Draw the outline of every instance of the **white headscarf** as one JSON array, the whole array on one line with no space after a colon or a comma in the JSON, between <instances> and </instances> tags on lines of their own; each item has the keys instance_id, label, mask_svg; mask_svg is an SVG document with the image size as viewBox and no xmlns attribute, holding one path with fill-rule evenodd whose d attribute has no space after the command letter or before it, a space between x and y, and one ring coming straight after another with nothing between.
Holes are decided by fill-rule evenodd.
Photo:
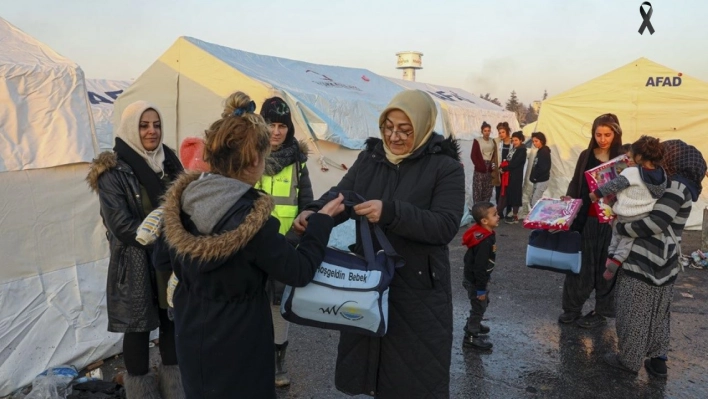
<instances>
[{"instance_id":1,"label":"white headscarf","mask_svg":"<svg viewBox=\"0 0 708 399\"><path fill-rule=\"evenodd\" d=\"M154 172L164 174L163 163L165 159L165 155L163 149L163 135L161 129L160 140L157 148L152 151L148 151L143 147L140 136L140 120L144 112L150 109L154 110L158 115L162 125L163 119L159 110L156 106L145 101L136 101L126 107L122 114L119 128L117 129L116 137L120 138L138 154L142 157Z\"/></svg>"}]
</instances>

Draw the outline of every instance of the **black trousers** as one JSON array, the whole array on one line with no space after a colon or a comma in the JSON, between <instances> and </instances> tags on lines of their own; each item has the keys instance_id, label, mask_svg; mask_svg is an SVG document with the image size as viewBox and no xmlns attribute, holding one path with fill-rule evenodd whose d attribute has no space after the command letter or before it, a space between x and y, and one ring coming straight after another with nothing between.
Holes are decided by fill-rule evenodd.
<instances>
[{"instance_id":1,"label":"black trousers","mask_svg":"<svg viewBox=\"0 0 708 399\"><path fill-rule=\"evenodd\" d=\"M566 275L563 288L562 303L563 310L567 312L581 312L584 304L594 290L595 292L595 303L594 310L599 314L606 317L614 317L615 313L614 298L614 290L616 277L609 281L604 279L603 275L608 254L608 248L612 234L611 224L600 223L596 217L589 217L582 232L582 263L580 273L576 275Z\"/></svg>"},{"instance_id":2,"label":"black trousers","mask_svg":"<svg viewBox=\"0 0 708 399\"><path fill-rule=\"evenodd\" d=\"M123 353L126 370L131 375L139 376L149 373L149 340L150 332L132 332L124 334L123 347ZM159 309L160 324L159 333L159 349L163 365L177 365L177 361L174 332L174 322L168 319L167 310L163 309Z\"/></svg>"},{"instance_id":3,"label":"black trousers","mask_svg":"<svg viewBox=\"0 0 708 399\"><path fill-rule=\"evenodd\" d=\"M503 210L499 207L500 203L501 195L501 186L495 186L495 198L498 210L499 215L500 217L504 217L508 215L508 214L512 212L512 207L505 204L501 204L505 206ZM502 212L499 211L502 210Z\"/></svg>"},{"instance_id":4,"label":"black trousers","mask_svg":"<svg viewBox=\"0 0 708 399\"><path fill-rule=\"evenodd\" d=\"M482 301L477 298L475 286L468 281L464 281L463 285L467 291L470 304L470 311L464 330L467 334L476 334L480 332L482 320L489 303L489 292L488 290L486 300Z\"/></svg>"}]
</instances>

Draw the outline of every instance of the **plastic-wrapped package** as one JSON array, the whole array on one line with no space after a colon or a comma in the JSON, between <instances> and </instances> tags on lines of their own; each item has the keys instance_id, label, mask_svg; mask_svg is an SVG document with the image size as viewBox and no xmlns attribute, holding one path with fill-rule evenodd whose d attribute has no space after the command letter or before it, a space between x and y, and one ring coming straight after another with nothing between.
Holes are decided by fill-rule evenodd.
<instances>
[{"instance_id":1,"label":"plastic-wrapped package","mask_svg":"<svg viewBox=\"0 0 708 399\"><path fill-rule=\"evenodd\" d=\"M523 227L530 229L558 230L565 231L569 230L582 205L582 200L578 199L566 200L547 198L542 198L536 203L531 211L526 217L523 222Z\"/></svg>"},{"instance_id":2,"label":"plastic-wrapped package","mask_svg":"<svg viewBox=\"0 0 708 399\"><path fill-rule=\"evenodd\" d=\"M622 155L585 172L585 175L590 191L594 191L606 183L620 175L620 174L628 165L627 163L629 159L626 155ZM616 199L614 195L610 196L604 197L591 205L596 209L598 217L599 223L609 223L613 221L616 216L612 210L612 206Z\"/></svg>"},{"instance_id":3,"label":"plastic-wrapped package","mask_svg":"<svg viewBox=\"0 0 708 399\"><path fill-rule=\"evenodd\" d=\"M24 399L64 399L71 393L71 389L70 385L74 379L79 375L75 367L67 365L63 365L50 368L36 377L32 383L32 390L26 395Z\"/></svg>"}]
</instances>

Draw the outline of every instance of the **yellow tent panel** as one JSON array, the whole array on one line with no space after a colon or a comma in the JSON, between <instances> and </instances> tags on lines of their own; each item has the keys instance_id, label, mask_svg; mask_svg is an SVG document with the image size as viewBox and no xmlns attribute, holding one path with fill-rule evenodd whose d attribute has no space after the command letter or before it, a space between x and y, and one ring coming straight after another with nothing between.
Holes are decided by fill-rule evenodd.
<instances>
[{"instance_id":1,"label":"yellow tent panel","mask_svg":"<svg viewBox=\"0 0 708 399\"><path fill-rule=\"evenodd\" d=\"M591 138L591 128L594 118L605 113L612 113L618 116L623 132L623 143L631 143L643 135L649 135L663 140L680 139L698 148L704 155L708 157L708 83L688 76L644 58L640 58L626 65L544 101L539 118L533 129L545 133L552 151L553 163L548 194L555 197L564 195L573 173L576 162L581 151L587 148ZM708 186L696 204L687 225L691 229L700 229L703 209L708 205Z\"/></svg>"}]
</instances>

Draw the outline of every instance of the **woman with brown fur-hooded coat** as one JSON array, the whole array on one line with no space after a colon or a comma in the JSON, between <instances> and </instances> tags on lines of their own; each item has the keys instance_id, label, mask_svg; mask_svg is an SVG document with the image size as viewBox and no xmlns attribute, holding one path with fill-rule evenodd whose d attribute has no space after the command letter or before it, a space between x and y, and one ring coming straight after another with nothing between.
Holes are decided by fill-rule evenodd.
<instances>
[{"instance_id":1,"label":"woman with brown fur-hooded coat","mask_svg":"<svg viewBox=\"0 0 708 399\"><path fill-rule=\"evenodd\" d=\"M179 178L167 192L164 207L162 233L156 244L156 251L168 251L171 265L179 282L173 296L178 359L180 359L184 389L188 398L275 398L274 340L270 304L266 289L267 279L272 278L296 287L308 285L322 261L334 221L332 217L344 209L341 196L324 206L318 214L314 215L296 250L279 231L280 221L271 215L274 208L274 198L253 187L262 176L270 147L268 128L261 116L252 113L256 106L246 94L236 92L226 102L234 105L231 112L227 109L205 134L205 160L209 165L210 173L189 173Z\"/></svg>"},{"instance_id":2,"label":"woman with brown fur-hooded coat","mask_svg":"<svg viewBox=\"0 0 708 399\"><path fill-rule=\"evenodd\" d=\"M108 271L106 294L108 317L108 331L124 333L123 350L127 373L124 377L128 399L158 397L154 377L149 374L149 332L160 326L160 350L163 366L160 373L162 396L183 398L174 346L174 326L167 316L166 285L169 274L156 273L151 263L151 248L135 241L138 228L147 215L160 204L160 199L169 184L183 169L175 153L163 143L160 114L155 106L142 100L129 105L123 112L116 136L114 151L102 153L91 165L87 181L90 186L99 196L100 209L110 247L110 259ZM169 391L170 385L175 391Z\"/></svg>"},{"instance_id":3,"label":"woman with brown fur-hooded coat","mask_svg":"<svg viewBox=\"0 0 708 399\"><path fill-rule=\"evenodd\" d=\"M464 172L456 141L433 132L437 113L435 103L426 91L406 90L395 96L380 116L381 139L369 138L364 150L334 190L351 190L369 200L354 207L354 211L382 228L396 252L405 259L406 265L397 269L389 290L389 323L386 335L380 338L348 333L340 333L335 379L337 389L350 395L365 394L383 398L449 398L449 386L453 323L449 252L448 245L459 230L465 202ZM295 221L296 229L301 228L310 212L305 210ZM357 242L352 248L354 252L362 254L361 240L357 233ZM317 210L324 204L320 200L307 207L311 210ZM337 222L347 220L342 216Z\"/></svg>"}]
</instances>

